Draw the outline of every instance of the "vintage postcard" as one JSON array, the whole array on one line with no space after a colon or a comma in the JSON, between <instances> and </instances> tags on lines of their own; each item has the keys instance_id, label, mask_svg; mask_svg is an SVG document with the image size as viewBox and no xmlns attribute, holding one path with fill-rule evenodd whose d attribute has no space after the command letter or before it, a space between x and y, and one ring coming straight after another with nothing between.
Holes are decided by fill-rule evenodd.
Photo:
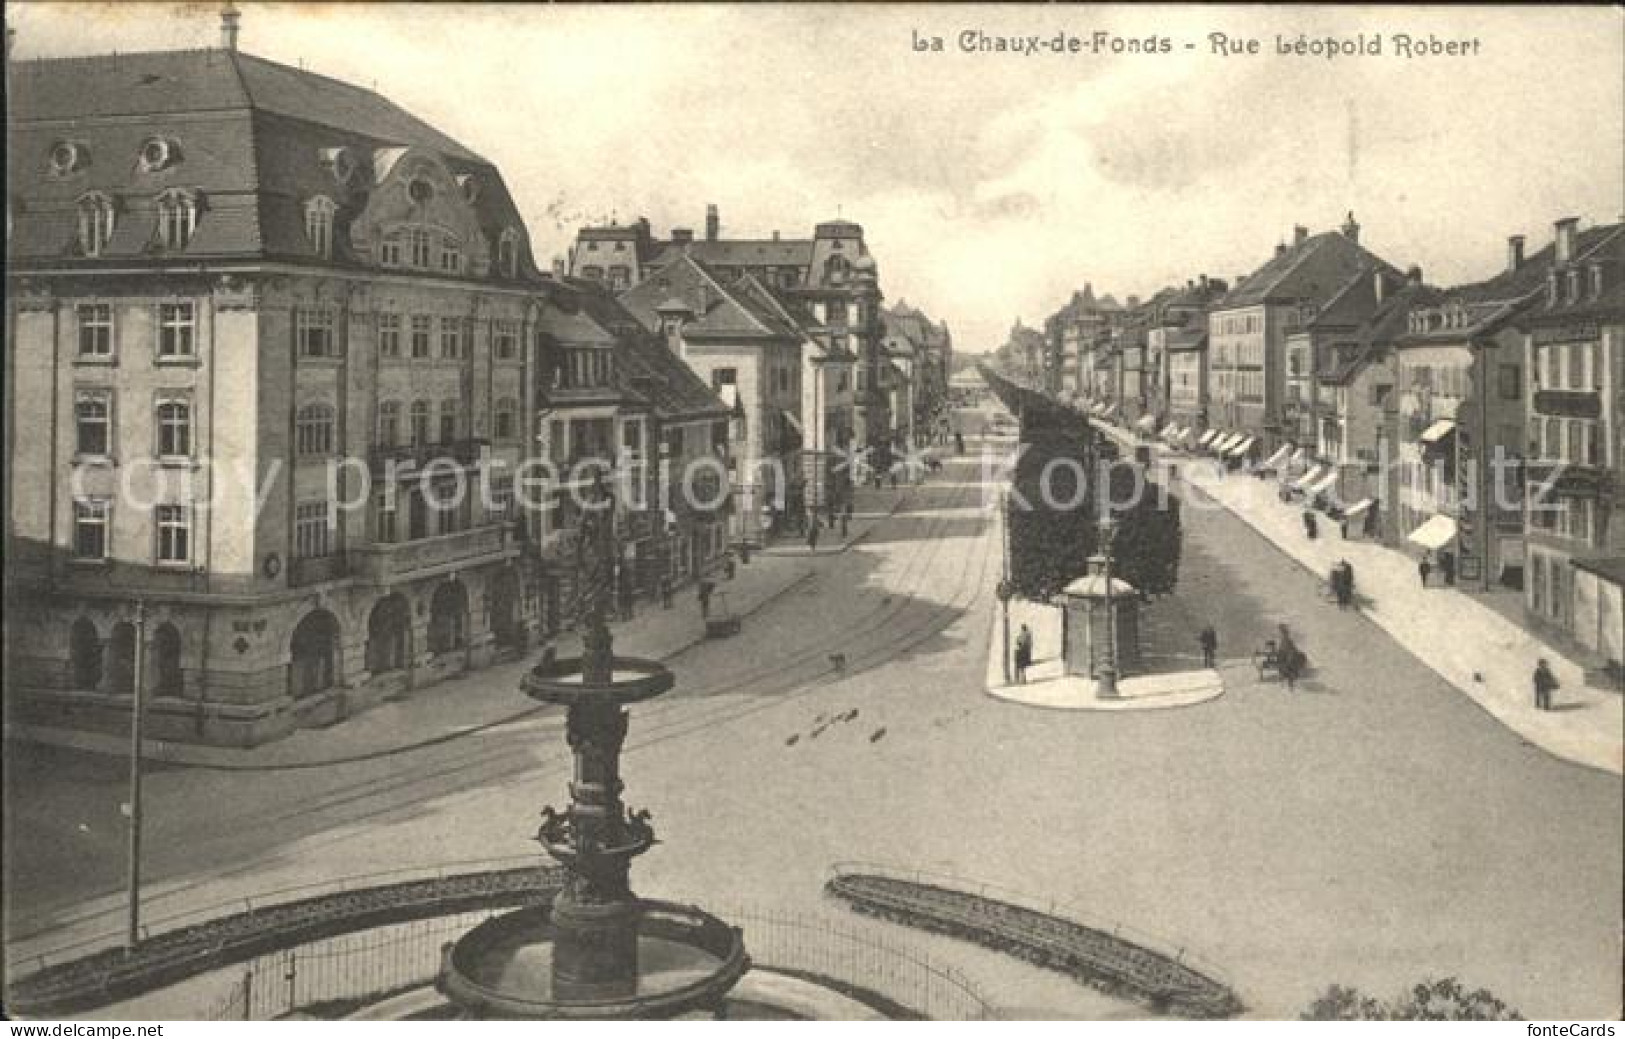
<instances>
[{"instance_id":1,"label":"vintage postcard","mask_svg":"<svg viewBox=\"0 0 1625 1039\"><path fill-rule=\"evenodd\" d=\"M1609 1035L1621 1013L1625 553L1625 14L1616 6L270 3L6 1L4 1012L65 1035L161 1036L168 1023L535 1020L1122 1021L1530 1020L1528 1035Z\"/></svg>"}]
</instances>

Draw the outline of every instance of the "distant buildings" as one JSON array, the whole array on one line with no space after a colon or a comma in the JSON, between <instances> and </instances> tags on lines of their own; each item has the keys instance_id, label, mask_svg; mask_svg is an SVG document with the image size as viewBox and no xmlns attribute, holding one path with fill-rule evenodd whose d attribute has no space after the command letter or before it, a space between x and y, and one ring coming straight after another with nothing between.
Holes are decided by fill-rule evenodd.
<instances>
[{"instance_id":1,"label":"distant buildings","mask_svg":"<svg viewBox=\"0 0 1625 1039\"><path fill-rule=\"evenodd\" d=\"M1046 320L1042 337L1017 322L999 356L1003 367L1027 383L1078 403L1093 415L1281 476L1283 489L1345 521L1354 536L1367 529L1394 546L1432 555L1451 579L1476 590L1521 589L1531 622L1592 663L1620 670L1625 632L1625 527L1619 505L1625 484L1625 329L1625 224L1582 229L1574 218L1556 222L1552 244L1526 257L1523 236L1510 238L1504 268L1487 280L1444 289L1424 285L1417 267L1405 274L1359 245L1359 227L1351 213L1339 231L1312 235L1302 226L1258 269L1231 287L1206 278L1122 307L1086 286Z\"/></svg>"}]
</instances>

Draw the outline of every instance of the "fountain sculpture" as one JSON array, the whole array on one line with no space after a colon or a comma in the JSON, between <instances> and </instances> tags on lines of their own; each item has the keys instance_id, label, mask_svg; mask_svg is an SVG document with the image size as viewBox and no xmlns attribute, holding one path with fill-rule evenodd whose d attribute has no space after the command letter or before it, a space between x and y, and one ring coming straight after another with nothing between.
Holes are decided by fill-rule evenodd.
<instances>
[{"instance_id":1,"label":"fountain sculpture","mask_svg":"<svg viewBox=\"0 0 1625 1039\"><path fill-rule=\"evenodd\" d=\"M537 840L567 871L567 879L551 904L527 907L486 920L447 948L437 987L467 1018L670 1018L702 1010L721 1015L726 995L749 967L740 932L698 908L642 899L631 892L629 863L656 842L648 811L631 812L621 799L620 756L628 725L627 705L666 693L676 682L672 672L656 661L614 656L608 622L616 554L613 499L601 479L583 510L577 553L584 632L581 658L543 661L523 679L522 688L530 698L567 707L567 737L575 761L567 811L544 808Z\"/></svg>"}]
</instances>

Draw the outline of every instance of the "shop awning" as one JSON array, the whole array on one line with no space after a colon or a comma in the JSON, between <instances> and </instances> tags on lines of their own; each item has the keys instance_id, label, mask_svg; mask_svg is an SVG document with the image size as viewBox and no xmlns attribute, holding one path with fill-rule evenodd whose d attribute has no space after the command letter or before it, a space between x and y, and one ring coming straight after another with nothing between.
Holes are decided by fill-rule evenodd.
<instances>
[{"instance_id":1,"label":"shop awning","mask_svg":"<svg viewBox=\"0 0 1625 1039\"><path fill-rule=\"evenodd\" d=\"M1178 427L1176 422L1169 421L1162 429L1158 435L1164 439L1170 439L1177 433Z\"/></svg>"},{"instance_id":2,"label":"shop awning","mask_svg":"<svg viewBox=\"0 0 1625 1039\"><path fill-rule=\"evenodd\" d=\"M1364 498L1345 511L1344 518L1351 519L1370 509L1374 503L1371 498Z\"/></svg>"},{"instance_id":3,"label":"shop awning","mask_svg":"<svg viewBox=\"0 0 1625 1039\"><path fill-rule=\"evenodd\" d=\"M1316 465L1311 467L1304 475L1293 484L1294 489L1304 490L1323 476L1326 470L1325 467Z\"/></svg>"},{"instance_id":4,"label":"shop awning","mask_svg":"<svg viewBox=\"0 0 1625 1039\"><path fill-rule=\"evenodd\" d=\"M1271 456L1263 463L1262 468L1271 469L1275 469L1281 466L1292 452L1292 445L1284 445Z\"/></svg>"},{"instance_id":5,"label":"shop awning","mask_svg":"<svg viewBox=\"0 0 1625 1039\"><path fill-rule=\"evenodd\" d=\"M1214 449L1215 453L1222 455L1227 453L1237 444L1241 441L1242 435L1238 433L1230 433L1214 444Z\"/></svg>"},{"instance_id":6,"label":"shop awning","mask_svg":"<svg viewBox=\"0 0 1625 1039\"><path fill-rule=\"evenodd\" d=\"M1326 470L1319 480L1312 484L1305 490L1305 494L1310 497L1317 497L1327 492L1336 482L1339 474L1334 466Z\"/></svg>"},{"instance_id":7,"label":"shop awning","mask_svg":"<svg viewBox=\"0 0 1625 1039\"><path fill-rule=\"evenodd\" d=\"M1452 419L1442 419L1435 422L1422 432L1419 438L1420 442L1431 445L1436 443L1454 431L1456 424Z\"/></svg>"},{"instance_id":8,"label":"shop awning","mask_svg":"<svg viewBox=\"0 0 1625 1039\"><path fill-rule=\"evenodd\" d=\"M1136 429L1146 432L1150 432L1154 430L1156 421L1154 415L1148 414L1138 419L1135 424Z\"/></svg>"},{"instance_id":9,"label":"shop awning","mask_svg":"<svg viewBox=\"0 0 1625 1039\"><path fill-rule=\"evenodd\" d=\"M1206 448L1218 433L1217 429L1207 429L1198 440L1198 445Z\"/></svg>"},{"instance_id":10,"label":"shop awning","mask_svg":"<svg viewBox=\"0 0 1625 1039\"><path fill-rule=\"evenodd\" d=\"M1244 457L1256 441L1256 437L1247 436L1230 448L1227 453L1234 457Z\"/></svg>"},{"instance_id":11,"label":"shop awning","mask_svg":"<svg viewBox=\"0 0 1625 1039\"><path fill-rule=\"evenodd\" d=\"M1409 534L1408 540L1429 550L1437 550L1452 542L1457 536L1457 524L1453 518L1445 515L1435 515Z\"/></svg>"}]
</instances>

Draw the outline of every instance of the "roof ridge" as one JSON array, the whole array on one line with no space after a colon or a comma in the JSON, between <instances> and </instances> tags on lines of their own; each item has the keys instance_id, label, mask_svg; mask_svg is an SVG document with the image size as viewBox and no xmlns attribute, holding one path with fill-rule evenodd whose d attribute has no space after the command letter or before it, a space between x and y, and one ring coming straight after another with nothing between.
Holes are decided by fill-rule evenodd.
<instances>
[{"instance_id":1,"label":"roof ridge","mask_svg":"<svg viewBox=\"0 0 1625 1039\"><path fill-rule=\"evenodd\" d=\"M750 309L742 304L713 274L706 265L685 251L681 256L694 266L709 283L741 313L745 315L748 321L764 334L772 336L773 332L764 325Z\"/></svg>"}]
</instances>

